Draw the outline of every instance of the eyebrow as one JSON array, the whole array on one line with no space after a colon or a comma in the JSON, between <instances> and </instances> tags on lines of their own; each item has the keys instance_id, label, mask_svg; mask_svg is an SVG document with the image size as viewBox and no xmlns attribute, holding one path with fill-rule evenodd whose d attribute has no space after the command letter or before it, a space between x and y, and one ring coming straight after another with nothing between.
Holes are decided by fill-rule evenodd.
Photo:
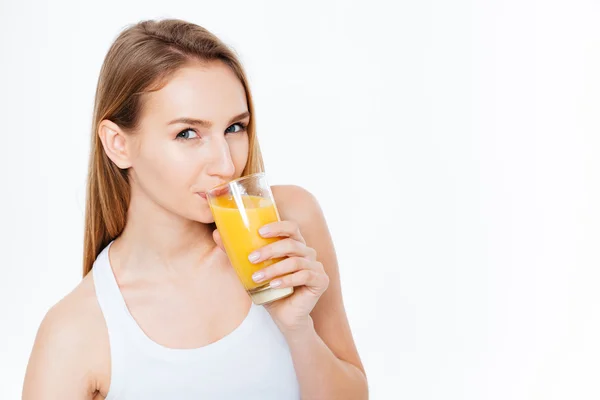
<instances>
[{"instance_id":1,"label":"eyebrow","mask_svg":"<svg viewBox=\"0 0 600 400\"><path fill-rule=\"evenodd\" d=\"M209 121L196 119L188 117L180 117L169 122L168 125L176 124L177 123L181 123L199 126L209 128L212 126L212 122ZM231 118L228 124L229 124L247 117L251 114L247 111Z\"/></svg>"}]
</instances>

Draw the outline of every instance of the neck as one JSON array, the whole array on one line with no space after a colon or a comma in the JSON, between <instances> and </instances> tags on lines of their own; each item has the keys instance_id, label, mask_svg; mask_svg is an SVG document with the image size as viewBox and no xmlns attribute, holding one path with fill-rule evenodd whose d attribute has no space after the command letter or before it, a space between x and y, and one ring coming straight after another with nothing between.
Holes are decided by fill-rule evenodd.
<instances>
[{"instance_id":1,"label":"neck","mask_svg":"<svg viewBox=\"0 0 600 400\"><path fill-rule=\"evenodd\" d=\"M166 210L154 202L143 193L132 191L131 201L129 206L126 225L122 233L113 244L111 252L118 254L119 264L122 268L132 272L136 270L143 270L144 274L166 272L184 273L190 271L196 271L200 268L209 265L218 248L212 237L212 225L190 220Z\"/></svg>"}]
</instances>

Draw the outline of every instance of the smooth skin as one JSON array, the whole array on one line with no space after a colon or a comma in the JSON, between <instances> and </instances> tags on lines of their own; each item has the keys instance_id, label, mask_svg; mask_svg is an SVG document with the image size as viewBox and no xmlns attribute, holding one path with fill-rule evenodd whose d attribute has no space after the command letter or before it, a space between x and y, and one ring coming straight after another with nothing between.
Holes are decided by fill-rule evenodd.
<instances>
[{"instance_id":1,"label":"smooth skin","mask_svg":"<svg viewBox=\"0 0 600 400\"><path fill-rule=\"evenodd\" d=\"M218 231L213 231L208 224L214 221L207 202L198 193L241 176L247 161L249 142L245 127L249 119L244 89L231 70L219 61L207 63L194 62L178 71L163 89L149 94L139 133L130 136L109 120L102 121L99 132L105 152L118 167L129 170L132 193L126 228L109 249L110 262L130 312L145 333L160 345L173 348L198 348L217 341L238 327L249 311L251 302L224 253ZM273 186L272 190L282 221L266 225L268 237L279 236L284 239L258 250L259 260L283 256L288 258L265 269L262 280L281 277L279 287L296 286L294 295L265 306L289 344L303 399L364 399L368 397L366 376L352 336L342 300L338 265L334 248L321 208L313 195L298 186ZM23 399L104 399L110 387L110 351L106 325L96 299L92 274L88 274L75 289L50 309L40 325L27 368L23 391ZM200 118L204 123L168 123L180 117Z\"/></svg>"}]
</instances>

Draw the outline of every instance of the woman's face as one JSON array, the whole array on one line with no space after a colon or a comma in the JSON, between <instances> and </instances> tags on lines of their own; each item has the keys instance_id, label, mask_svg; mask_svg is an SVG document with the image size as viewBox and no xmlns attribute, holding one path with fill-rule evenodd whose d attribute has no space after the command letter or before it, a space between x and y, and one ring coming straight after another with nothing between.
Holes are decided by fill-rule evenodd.
<instances>
[{"instance_id":1,"label":"woman's face","mask_svg":"<svg viewBox=\"0 0 600 400\"><path fill-rule=\"evenodd\" d=\"M179 70L161 90L147 94L139 132L128 137L127 147L131 166L129 171L131 184L162 208L191 220L207 223L214 221L206 199L200 194L219 184L241 176L248 158L249 140L246 129L249 119L245 90L236 75L222 62L215 62L207 64L195 64Z\"/></svg>"}]
</instances>

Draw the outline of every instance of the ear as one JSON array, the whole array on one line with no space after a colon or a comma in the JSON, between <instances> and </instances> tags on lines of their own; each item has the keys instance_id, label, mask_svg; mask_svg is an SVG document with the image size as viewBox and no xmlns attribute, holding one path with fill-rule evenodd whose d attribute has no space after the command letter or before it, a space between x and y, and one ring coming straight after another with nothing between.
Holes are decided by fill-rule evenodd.
<instances>
[{"instance_id":1,"label":"ear","mask_svg":"<svg viewBox=\"0 0 600 400\"><path fill-rule=\"evenodd\" d=\"M121 169L126 169L132 166L131 157L128 150L127 142L128 138L124 132L115 124L109 120L104 120L99 124L98 134L102 143L105 152L110 159Z\"/></svg>"}]
</instances>

